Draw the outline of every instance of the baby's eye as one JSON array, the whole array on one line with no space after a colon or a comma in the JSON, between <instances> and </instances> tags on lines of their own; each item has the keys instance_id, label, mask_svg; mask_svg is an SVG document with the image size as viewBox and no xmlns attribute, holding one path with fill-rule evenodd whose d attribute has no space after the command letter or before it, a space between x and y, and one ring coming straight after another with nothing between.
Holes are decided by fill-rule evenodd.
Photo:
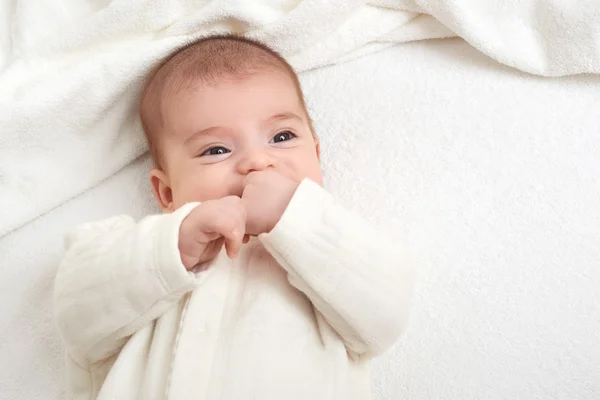
<instances>
[{"instance_id":1,"label":"baby's eye","mask_svg":"<svg viewBox=\"0 0 600 400\"><path fill-rule=\"evenodd\" d=\"M271 139L270 143L278 143L290 140L297 137L295 134L289 131L282 131L277 134Z\"/></svg>"},{"instance_id":2,"label":"baby's eye","mask_svg":"<svg viewBox=\"0 0 600 400\"><path fill-rule=\"evenodd\" d=\"M225 148L220 146L218 146L210 148L203 153L202 152L201 156L214 155L219 155L226 154L230 152L229 150Z\"/></svg>"}]
</instances>

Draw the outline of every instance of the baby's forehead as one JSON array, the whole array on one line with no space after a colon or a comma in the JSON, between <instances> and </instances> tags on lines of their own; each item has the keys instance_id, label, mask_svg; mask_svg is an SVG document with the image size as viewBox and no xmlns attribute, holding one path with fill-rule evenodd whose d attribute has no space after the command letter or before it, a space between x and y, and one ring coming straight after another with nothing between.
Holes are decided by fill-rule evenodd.
<instances>
[{"instance_id":1,"label":"baby's forehead","mask_svg":"<svg viewBox=\"0 0 600 400\"><path fill-rule=\"evenodd\" d=\"M239 97L251 97L250 101L270 101L274 103L281 103L282 106L293 103L293 108L301 110L304 114L305 110L303 95L299 84L284 70L265 69L258 71L249 71L243 74L231 75L225 75L214 77L209 81L201 78L190 79L186 82L179 82L177 87L173 87L162 93L159 111L164 118L168 114L176 114L184 107L189 105L210 106L217 97L221 102L231 100L233 104Z\"/></svg>"},{"instance_id":2,"label":"baby's forehead","mask_svg":"<svg viewBox=\"0 0 600 400\"><path fill-rule=\"evenodd\" d=\"M288 77L267 73L239 79L223 81L217 83L205 84L201 83L190 87L164 104L161 111L165 128L173 132L186 131L205 126L237 127L247 124L273 125L272 117L285 114L301 116L300 121L308 119L301 97Z\"/></svg>"}]
</instances>

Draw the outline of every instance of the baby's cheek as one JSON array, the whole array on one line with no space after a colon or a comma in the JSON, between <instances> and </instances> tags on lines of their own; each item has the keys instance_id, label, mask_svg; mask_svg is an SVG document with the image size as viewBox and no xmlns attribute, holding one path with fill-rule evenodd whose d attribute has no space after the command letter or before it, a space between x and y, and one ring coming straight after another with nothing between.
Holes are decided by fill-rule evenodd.
<instances>
[{"instance_id":1,"label":"baby's cheek","mask_svg":"<svg viewBox=\"0 0 600 400\"><path fill-rule=\"evenodd\" d=\"M312 176L307 177L309 178L320 185L323 186L323 176L321 168L320 169L320 165L319 168L316 168L311 175Z\"/></svg>"},{"instance_id":2,"label":"baby's cheek","mask_svg":"<svg viewBox=\"0 0 600 400\"><path fill-rule=\"evenodd\" d=\"M198 182L194 179L188 179L181 182L176 191L174 191L174 199L179 203L179 206L191 202L205 201L206 199L202 198L202 193L204 192Z\"/></svg>"},{"instance_id":3,"label":"baby's cheek","mask_svg":"<svg viewBox=\"0 0 600 400\"><path fill-rule=\"evenodd\" d=\"M311 159L307 161L307 172L305 176L308 178L321 185L323 185L323 176L321 167L319 159L316 157L311 157Z\"/></svg>"},{"instance_id":4,"label":"baby's cheek","mask_svg":"<svg viewBox=\"0 0 600 400\"><path fill-rule=\"evenodd\" d=\"M186 189L186 195L190 201L197 201L204 202L204 201L220 199L229 196L241 196L243 189L242 184L242 180L238 179L234 176L229 176L222 174L211 174L200 177L197 177L190 181Z\"/></svg>"},{"instance_id":5,"label":"baby's cheek","mask_svg":"<svg viewBox=\"0 0 600 400\"><path fill-rule=\"evenodd\" d=\"M301 156L286 160L280 163L277 169L279 173L291 179L299 182L306 178L308 178L318 183L322 183L322 175L320 165L317 158L306 154Z\"/></svg>"}]
</instances>

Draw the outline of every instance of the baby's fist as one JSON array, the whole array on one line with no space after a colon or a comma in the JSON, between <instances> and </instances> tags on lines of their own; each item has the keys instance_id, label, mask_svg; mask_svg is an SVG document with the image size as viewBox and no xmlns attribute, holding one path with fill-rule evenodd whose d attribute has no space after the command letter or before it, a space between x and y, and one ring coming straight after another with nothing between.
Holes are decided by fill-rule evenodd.
<instances>
[{"instance_id":1,"label":"baby's fist","mask_svg":"<svg viewBox=\"0 0 600 400\"><path fill-rule=\"evenodd\" d=\"M182 261L187 270L191 270L195 266L209 261L217 256L224 244L228 255L232 258L236 256L244 240L246 220L246 212L241 199L235 196L231 196L220 199L208 201L196 206L180 225L178 245Z\"/></svg>"},{"instance_id":2,"label":"baby's fist","mask_svg":"<svg viewBox=\"0 0 600 400\"><path fill-rule=\"evenodd\" d=\"M257 235L270 232L279 221L295 192L299 183L284 176L273 170L251 172L246 178L242 198L247 214L246 229L246 233L252 235Z\"/></svg>"}]
</instances>

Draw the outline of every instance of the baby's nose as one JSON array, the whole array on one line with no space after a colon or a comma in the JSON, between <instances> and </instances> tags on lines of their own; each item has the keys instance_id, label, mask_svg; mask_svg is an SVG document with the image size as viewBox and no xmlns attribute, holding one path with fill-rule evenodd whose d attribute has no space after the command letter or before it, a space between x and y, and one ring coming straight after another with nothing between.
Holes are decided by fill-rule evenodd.
<instances>
[{"instance_id":1,"label":"baby's nose","mask_svg":"<svg viewBox=\"0 0 600 400\"><path fill-rule=\"evenodd\" d=\"M265 151L259 150L252 150L247 153L239 165L239 172L245 175L257 171L262 171L268 168L275 168L275 159L271 156Z\"/></svg>"}]
</instances>

